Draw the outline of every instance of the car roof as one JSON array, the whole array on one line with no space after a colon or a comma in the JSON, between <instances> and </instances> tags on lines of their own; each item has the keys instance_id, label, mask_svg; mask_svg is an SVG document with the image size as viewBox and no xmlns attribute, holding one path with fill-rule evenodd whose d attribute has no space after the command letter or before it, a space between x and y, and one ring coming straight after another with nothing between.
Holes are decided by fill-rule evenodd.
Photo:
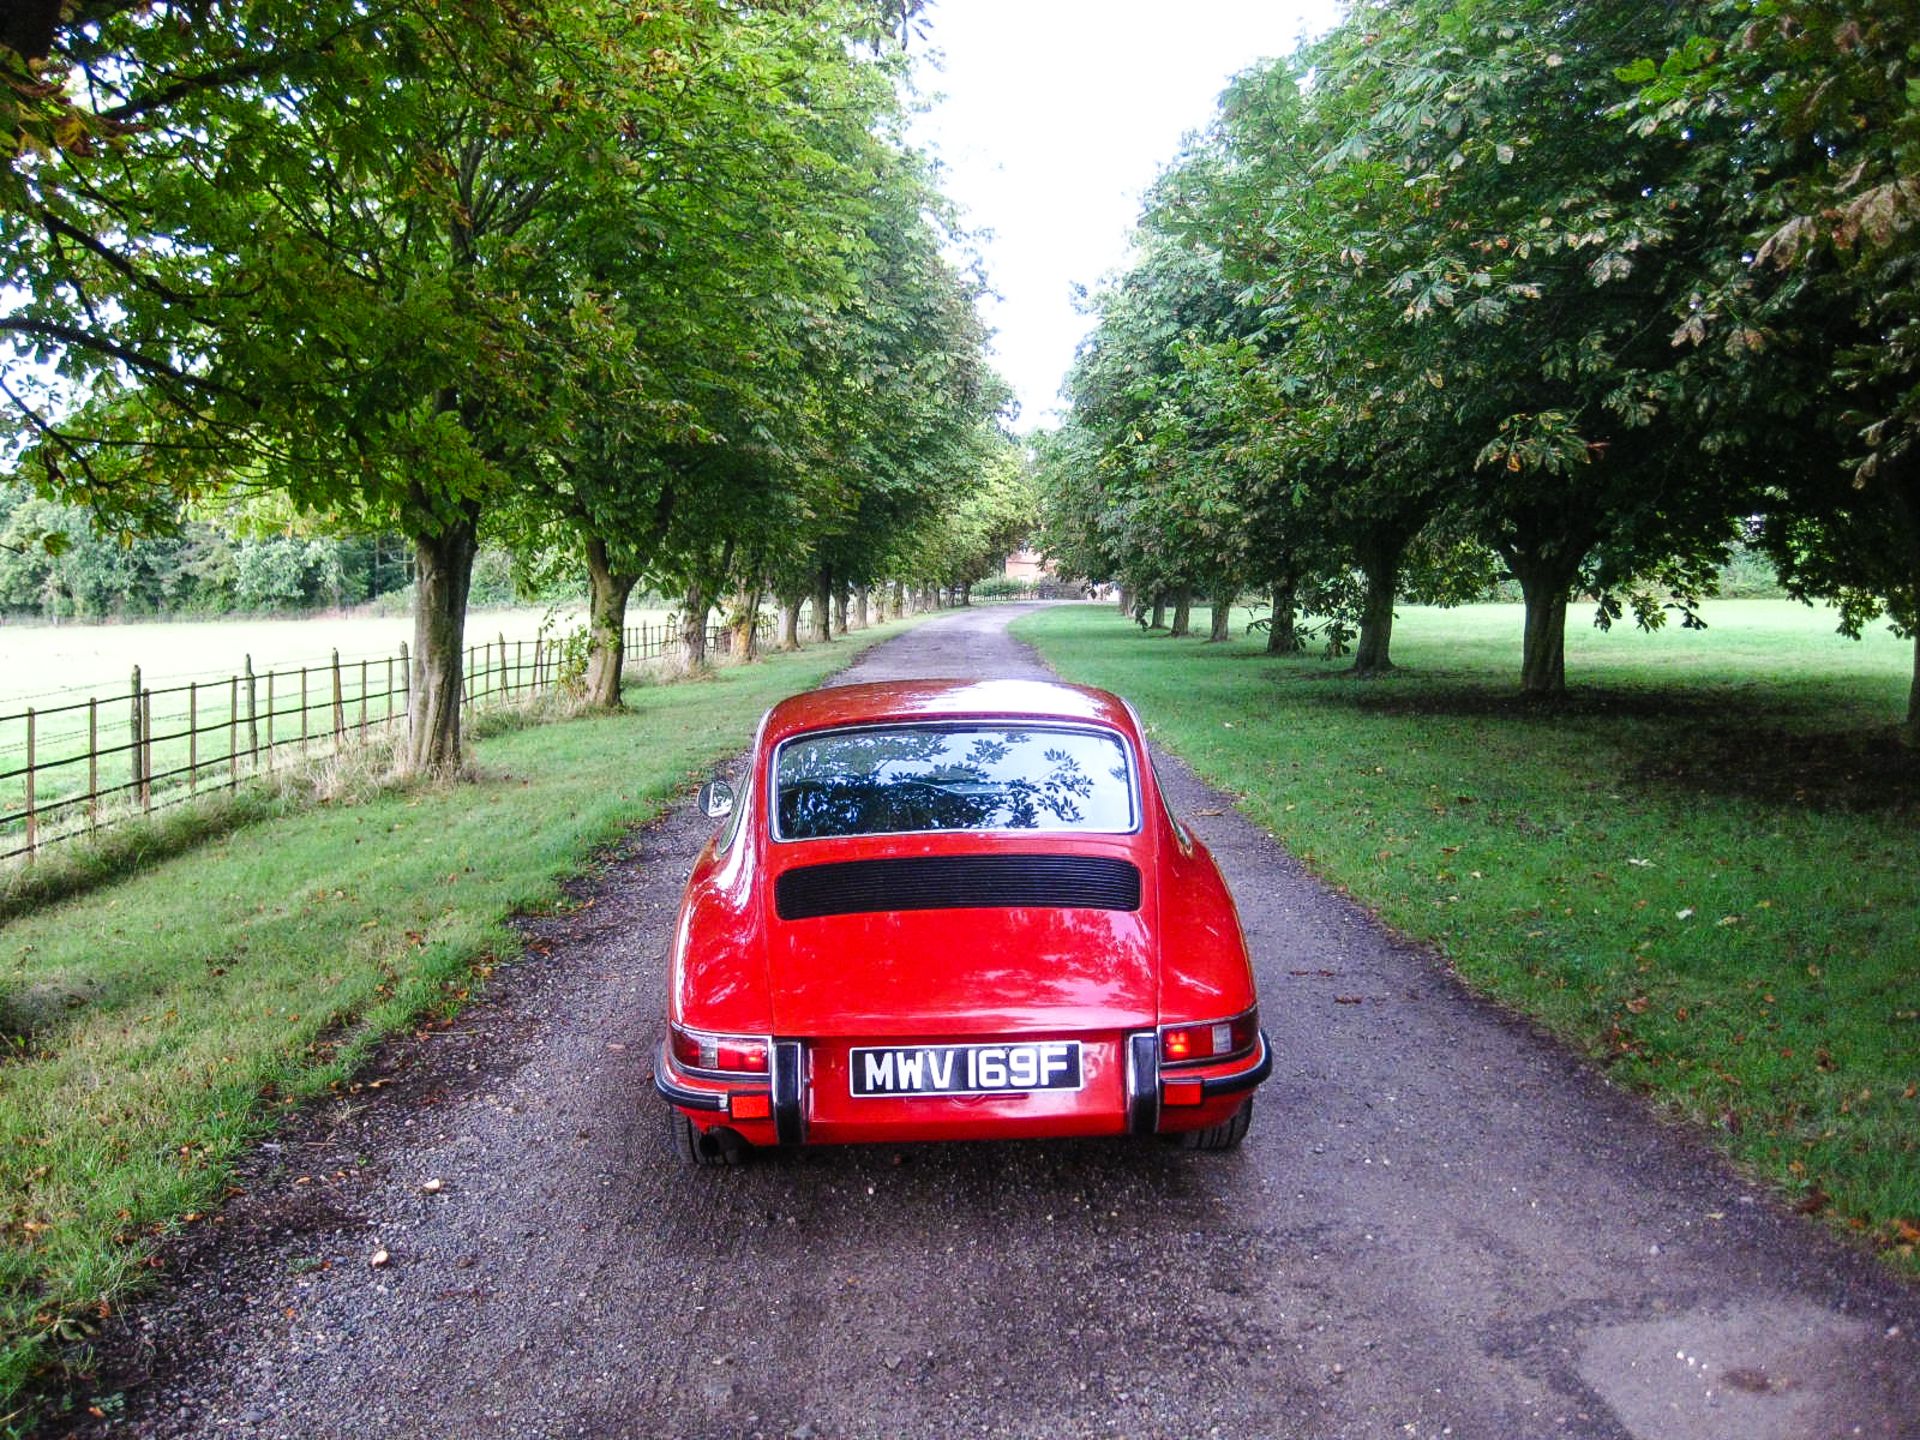
<instances>
[{"instance_id":1,"label":"car roof","mask_svg":"<svg viewBox=\"0 0 1920 1440\"><path fill-rule=\"evenodd\" d=\"M1110 692L1066 683L1008 679L996 680L919 679L860 683L809 691L780 702L768 714L764 733L768 745L805 731L889 722L1002 718L1100 724L1133 736L1136 730L1126 704Z\"/></svg>"}]
</instances>

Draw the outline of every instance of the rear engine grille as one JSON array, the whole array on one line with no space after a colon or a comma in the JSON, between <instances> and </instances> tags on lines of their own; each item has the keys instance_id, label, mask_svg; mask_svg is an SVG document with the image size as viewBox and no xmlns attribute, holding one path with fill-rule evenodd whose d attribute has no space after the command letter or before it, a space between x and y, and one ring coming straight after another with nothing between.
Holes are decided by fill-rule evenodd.
<instances>
[{"instance_id":1,"label":"rear engine grille","mask_svg":"<svg viewBox=\"0 0 1920 1440\"><path fill-rule=\"evenodd\" d=\"M776 912L783 921L841 914L959 908L1084 908L1132 911L1140 907L1141 877L1138 868L1126 860L1104 857L1040 855L967 855L839 862L794 868L778 876L775 889Z\"/></svg>"}]
</instances>

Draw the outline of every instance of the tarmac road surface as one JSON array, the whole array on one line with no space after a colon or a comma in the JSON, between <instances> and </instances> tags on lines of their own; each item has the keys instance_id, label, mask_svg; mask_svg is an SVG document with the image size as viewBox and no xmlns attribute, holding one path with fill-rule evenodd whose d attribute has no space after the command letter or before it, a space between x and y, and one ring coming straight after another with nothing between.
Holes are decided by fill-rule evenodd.
<instances>
[{"instance_id":1,"label":"tarmac road surface","mask_svg":"<svg viewBox=\"0 0 1920 1440\"><path fill-rule=\"evenodd\" d=\"M1222 1157L1124 1141L847 1149L769 1159L735 1172L691 1172L671 1158L649 1077L673 907L707 826L687 804L634 839L573 914L527 925L540 959L501 972L493 995L444 1033L391 1048L378 1063L389 1084L309 1117L263 1153L219 1235L173 1258L177 1281L112 1344L102 1390L124 1386L125 1412L87 1434L308 1437L1432 1437L1744 1440L1920 1437L1920 1292L1746 1183L1708 1149L1523 1023L1468 995L1444 968L1317 883L1224 798L1161 757L1173 802L1218 856L1241 906L1278 1061L1243 1151ZM875 649L841 679L1047 673L1005 630L1017 606L941 616Z\"/></svg>"}]
</instances>

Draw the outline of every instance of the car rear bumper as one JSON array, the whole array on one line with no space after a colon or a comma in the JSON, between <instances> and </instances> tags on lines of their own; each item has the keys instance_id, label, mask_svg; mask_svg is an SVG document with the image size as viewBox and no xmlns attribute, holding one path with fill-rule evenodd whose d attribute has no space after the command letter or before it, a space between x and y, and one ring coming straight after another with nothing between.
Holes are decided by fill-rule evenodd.
<instances>
[{"instance_id":1,"label":"car rear bumper","mask_svg":"<svg viewBox=\"0 0 1920 1440\"><path fill-rule=\"evenodd\" d=\"M850 1043L843 1040L774 1042L773 1073L766 1079L727 1080L686 1074L675 1067L664 1043L656 1050L653 1079L657 1093L703 1130L724 1126L754 1145L929 1141L1176 1133L1207 1128L1229 1119L1273 1069L1271 1047L1263 1032L1253 1053L1215 1064L1163 1069L1158 1064L1157 1031L1082 1038L1082 1083L1077 1090L987 1095L854 1096L850 1080Z\"/></svg>"}]
</instances>

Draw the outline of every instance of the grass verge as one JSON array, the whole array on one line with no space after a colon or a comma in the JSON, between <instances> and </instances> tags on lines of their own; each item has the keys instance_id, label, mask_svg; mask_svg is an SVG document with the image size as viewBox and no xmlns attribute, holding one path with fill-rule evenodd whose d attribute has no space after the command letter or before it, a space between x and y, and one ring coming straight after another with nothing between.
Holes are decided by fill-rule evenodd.
<instances>
[{"instance_id":1,"label":"grass verge","mask_svg":"<svg viewBox=\"0 0 1920 1440\"><path fill-rule=\"evenodd\" d=\"M705 766L745 745L762 710L782 696L811 686L899 624L678 684L633 687L625 713L519 728L500 726L474 746L474 781L387 791L259 822L92 894L10 920L0 931L0 988L31 999L40 1024L0 1064L0 1434L23 1421L24 1396L63 1344L78 1340L148 1273L154 1240L217 1207L234 1160L272 1125L275 1114L346 1079L374 1043L430 1014L456 1008L492 964L519 949L508 917L552 903L559 882L627 828L654 815Z\"/></svg>"},{"instance_id":2,"label":"grass verge","mask_svg":"<svg viewBox=\"0 0 1920 1440\"><path fill-rule=\"evenodd\" d=\"M1324 659L1264 656L1259 635L1217 645L1147 634L1105 608L1050 609L1016 626L1064 676L1131 697L1155 734L1320 874L1404 933L1440 946L1470 984L1540 1021L1630 1083L1717 1133L1729 1153L1808 1211L1826 1213L1920 1274L1920 890L1915 879L1920 759L1892 743L1911 650L1884 634L1859 645L1832 636L1829 619L1781 602L1718 603L1705 633L1569 632L1570 699L1547 707L1517 698L1518 608L1404 609L1394 640L1399 673L1361 682Z\"/></svg>"}]
</instances>

